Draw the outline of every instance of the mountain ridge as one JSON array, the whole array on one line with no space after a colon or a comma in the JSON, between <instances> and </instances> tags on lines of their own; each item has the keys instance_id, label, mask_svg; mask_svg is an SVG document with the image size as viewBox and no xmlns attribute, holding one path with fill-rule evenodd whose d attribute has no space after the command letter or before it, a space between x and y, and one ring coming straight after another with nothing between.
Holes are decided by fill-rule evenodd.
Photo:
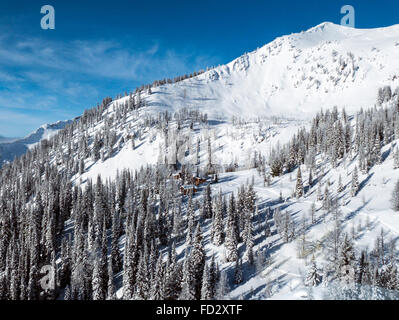
<instances>
[{"instance_id":1,"label":"mountain ridge","mask_svg":"<svg viewBox=\"0 0 399 320\"><path fill-rule=\"evenodd\" d=\"M328 23L323 23L304 32L283 36L252 52L243 55L224 65L216 67L196 77L172 84L168 84L152 89L152 94L148 98L148 106L157 111L168 110L173 112L183 107L205 110L212 118L227 118L234 115L251 117L292 115L297 118L309 118L322 108L331 108L337 105L341 108L345 105L350 112L355 112L363 106L372 105L376 100L375 93L380 86L387 85L398 86L399 48L399 26L370 29L355 29ZM391 61L389 68L384 61ZM124 102L126 98L121 98L119 102ZM251 89L251 94L246 93Z\"/></svg>"},{"instance_id":2,"label":"mountain ridge","mask_svg":"<svg viewBox=\"0 0 399 320\"><path fill-rule=\"evenodd\" d=\"M43 139L47 139L54 135L60 130L64 128L69 124L73 122L73 120L61 120L51 124L45 124L41 126L37 129L26 136L22 138L8 139L4 141L0 141L0 167L6 162L13 161L17 157L21 156L27 152L31 148L38 143Z\"/></svg>"}]
</instances>

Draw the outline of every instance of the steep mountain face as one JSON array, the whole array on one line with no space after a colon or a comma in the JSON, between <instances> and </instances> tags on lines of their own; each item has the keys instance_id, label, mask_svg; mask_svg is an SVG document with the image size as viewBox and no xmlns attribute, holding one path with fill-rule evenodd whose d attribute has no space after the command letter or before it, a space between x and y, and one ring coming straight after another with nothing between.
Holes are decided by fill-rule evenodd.
<instances>
[{"instance_id":1,"label":"steep mountain face","mask_svg":"<svg viewBox=\"0 0 399 320\"><path fill-rule=\"evenodd\" d=\"M31 148L43 139L48 139L73 121L69 120L67 121L59 121L53 124L46 124L41 127L24 138L20 139L0 139L0 167L6 162L14 160L14 158L18 157L24 154Z\"/></svg>"},{"instance_id":2,"label":"steep mountain face","mask_svg":"<svg viewBox=\"0 0 399 320\"><path fill-rule=\"evenodd\" d=\"M377 101L378 88L389 85L393 88L399 87L399 25L386 28L372 29L354 29L326 22L304 32L281 37L253 52L244 55L226 65L217 67L198 76L179 82L151 88L151 92L144 91L113 101L106 111L107 117L112 117L116 107L140 102L147 106L138 112L131 126L137 130L142 124L136 119L166 111L172 114L182 109L197 110L207 114L209 119L217 120L209 128L216 138L212 141L212 146L215 150L215 161L221 165L225 165L235 158L248 163L248 158L255 152L267 156L272 146L278 142L283 143L293 135L300 126L308 126L311 118L321 109L344 108L352 115L363 107L372 107ZM165 151L165 145L161 139L156 140L150 127L140 139L140 148L136 150L126 148L104 163L95 163L85 175L93 178L100 173L108 177L115 175L118 168L138 169L143 165L156 163ZM249 120L261 118L263 128L248 126L235 131L227 125L234 117ZM128 135L125 128L124 136ZM203 131L198 137L203 137ZM201 150L206 150L205 144Z\"/></svg>"},{"instance_id":3,"label":"steep mountain face","mask_svg":"<svg viewBox=\"0 0 399 320\"><path fill-rule=\"evenodd\" d=\"M229 118L234 115L249 117L283 115L289 118L309 118L322 108L331 108L336 105L340 107L346 107L349 112L357 111L361 107L373 105L376 101L376 93L378 88L384 85L399 86L399 25L377 29L355 29L329 23L323 23L307 31L281 37L253 52L245 54L226 65L217 67L196 77L174 84L168 84L152 90L153 94L148 99L148 105L155 110L178 110L183 107L199 108L211 117Z\"/></svg>"}]
</instances>

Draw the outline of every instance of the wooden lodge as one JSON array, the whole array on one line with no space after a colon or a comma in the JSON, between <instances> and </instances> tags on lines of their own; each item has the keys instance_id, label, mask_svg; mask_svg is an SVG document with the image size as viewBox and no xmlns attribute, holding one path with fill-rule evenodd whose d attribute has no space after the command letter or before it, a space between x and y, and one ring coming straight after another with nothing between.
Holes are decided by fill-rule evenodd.
<instances>
[{"instance_id":1,"label":"wooden lodge","mask_svg":"<svg viewBox=\"0 0 399 320\"><path fill-rule=\"evenodd\" d=\"M197 187L201 185L206 182L207 182L207 179L202 178L197 176L193 176L188 182ZM182 172L178 172L170 176L175 180L183 180L183 176ZM183 182L184 184L184 181Z\"/></svg>"},{"instance_id":2,"label":"wooden lodge","mask_svg":"<svg viewBox=\"0 0 399 320\"><path fill-rule=\"evenodd\" d=\"M180 190L183 195L189 195L190 193L194 194L198 191L197 190L196 186L192 185L184 185L186 186L181 186Z\"/></svg>"},{"instance_id":3,"label":"wooden lodge","mask_svg":"<svg viewBox=\"0 0 399 320\"><path fill-rule=\"evenodd\" d=\"M192 177L192 183L196 186L198 186L206 182L208 180L198 177L194 177L196 176Z\"/></svg>"}]
</instances>

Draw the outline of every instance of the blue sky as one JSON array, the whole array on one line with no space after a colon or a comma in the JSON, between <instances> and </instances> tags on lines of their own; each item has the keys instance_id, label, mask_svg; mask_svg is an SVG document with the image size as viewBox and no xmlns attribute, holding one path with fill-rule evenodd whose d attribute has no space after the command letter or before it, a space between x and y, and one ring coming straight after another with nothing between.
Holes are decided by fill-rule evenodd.
<instances>
[{"instance_id":1,"label":"blue sky","mask_svg":"<svg viewBox=\"0 0 399 320\"><path fill-rule=\"evenodd\" d=\"M77 0L2 0L0 4L0 136L24 136L42 124L72 118L81 114L84 109L94 106L106 96L114 96L156 79L171 77L215 65L224 64L246 52L251 51L282 35L302 31L325 21L339 23L341 18L340 9L345 4L353 5L356 11L356 28L367 28L387 26L399 23L399 5L397 0L320 1L312 0L248 0L244 1L224 0L172 0L154 1L116 0L109 1ZM40 29L40 8L47 4L54 6L56 30L44 30Z\"/></svg>"}]
</instances>

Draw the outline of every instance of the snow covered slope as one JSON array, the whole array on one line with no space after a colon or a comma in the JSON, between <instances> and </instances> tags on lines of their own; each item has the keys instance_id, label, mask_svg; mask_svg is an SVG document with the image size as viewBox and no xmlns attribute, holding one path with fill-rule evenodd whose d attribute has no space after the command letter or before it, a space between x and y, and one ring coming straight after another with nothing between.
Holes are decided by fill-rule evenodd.
<instances>
[{"instance_id":1,"label":"snow covered slope","mask_svg":"<svg viewBox=\"0 0 399 320\"><path fill-rule=\"evenodd\" d=\"M217 121L212 122L209 128L196 127L192 135L192 146L198 138L201 142L200 164L205 165L207 158L207 136L211 137L213 160L218 164L227 164L235 159L240 166L248 165L255 151L266 156L273 145L285 142L320 109L345 108L350 115L355 114L361 107L370 108L376 103L378 89L386 85L396 89L399 85L399 26L367 30L352 29L328 23L324 23L305 32L282 37L251 53L246 54L226 65L215 68L196 77L179 82L152 88L150 94L142 92L141 97L147 106L126 121L131 132L142 127L138 119L144 119L143 113L155 114L163 111L176 112L183 108L196 109L208 113L209 118ZM267 252L267 261L254 273L250 267L245 267L243 284L235 285L230 281L231 290L228 297L235 299L310 299L309 289L302 283L314 254L319 268L326 265L328 253L326 239L334 226L332 215L327 213L317 195L317 187L310 187L305 199L290 198L296 184L296 171L274 179L270 186L266 186L254 169L220 174L220 182L212 186L213 195L222 190L223 194L234 192L254 175L261 217L266 216L266 207L271 209L282 208L291 216L297 229L301 229L303 222L307 227L305 244L310 253L303 257L298 257L298 248L301 244L301 238L286 244L274 228L272 236L266 239L262 234L262 219L256 216L255 252ZM340 219L343 231L351 235L358 249L371 248L381 231L387 239L395 239L399 230L398 216L391 208L390 197L399 173L393 169L392 149L399 141L393 141L391 145L384 147L382 151L386 156L381 165L373 167L369 173L360 175L361 188L357 197L351 197L349 190L353 171L358 160L356 156L334 168L320 157L316 169L321 185L330 187L331 195L340 199ZM75 183L80 178L86 182L88 177L94 180L100 173L104 178L115 177L117 170L124 168L137 169L148 164L156 164L164 153L163 136L154 128L146 128L134 148L127 145L103 162L86 159L85 167L89 168L83 174L75 176ZM272 121L235 126L228 122L233 116L244 118L270 117L287 118L277 125ZM215 255L221 266L232 278L234 263L224 263L224 251L208 242L206 249L210 256ZM328 298L332 287L319 286L312 293L315 298ZM316 222L311 225L309 213L314 202ZM337 192L339 174L343 179L344 191ZM120 106L130 98L126 97L113 103ZM209 240L210 228L205 227L205 238ZM184 254L184 245L177 248L179 254ZM116 134L124 134L126 129L118 128ZM110 118L114 112L110 107L107 111ZM309 172L307 167L302 174L307 177ZM100 131L103 125L99 124L95 131ZM171 122L170 129L174 129L175 123Z\"/></svg>"},{"instance_id":2,"label":"snow covered slope","mask_svg":"<svg viewBox=\"0 0 399 320\"><path fill-rule=\"evenodd\" d=\"M322 108L341 107L346 106L349 112L356 111L361 107L373 105L376 100L376 93L378 88L388 84L395 87L399 84L399 25L386 28L370 29L354 29L326 22L304 32L281 37L253 52L245 54L226 65L217 67L196 77L172 84L168 84L152 89L152 94L148 99L148 104L152 109L173 111L184 107L200 109L211 117L229 118L233 115L248 117L279 115L298 118L308 118Z\"/></svg>"},{"instance_id":3,"label":"snow covered slope","mask_svg":"<svg viewBox=\"0 0 399 320\"><path fill-rule=\"evenodd\" d=\"M11 161L16 157L23 155L28 150L43 139L48 139L60 130L64 128L68 124L73 122L69 120L67 121L59 121L53 124L46 124L41 126L41 127L24 138L20 139L9 139L0 141L0 168L4 162Z\"/></svg>"},{"instance_id":4,"label":"snow covered slope","mask_svg":"<svg viewBox=\"0 0 399 320\"><path fill-rule=\"evenodd\" d=\"M129 129L120 127L115 131L125 136L129 130L138 130L143 124L137 119L143 119L146 114L156 115L160 112L167 111L173 113L184 108L195 109L208 114L209 119L223 120L211 123L209 132L213 132L212 146L217 164L225 165L235 157L241 165L256 151L266 156L273 145L278 142L283 143L295 133L300 126L307 126L310 118L321 109L344 108L351 115L363 107L371 107L376 103L378 88L388 84L395 88L399 86L399 25L386 28L372 29L354 29L326 22L304 32L281 37L253 52L244 55L226 65L217 67L198 76L175 83L152 87L150 95L147 91L113 101L105 112L108 118L114 116L115 106L121 106L131 100L140 100L147 106L128 118ZM147 164L155 164L164 150L163 141L149 128L141 137L137 148L126 147L105 162L86 163L90 168L83 178L89 177L94 178L99 174L111 177L116 176L116 171L125 168L135 170ZM253 124L239 129L229 126L233 116L237 118L251 119L260 118L270 120L263 123L264 128L258 130L259 124ZM205 155L207 147L202 130L193 140L200 138ZM284 122L280 126L274 123L273 116ZM101 128L104 124L98 124L98 128L93 130L93 134ZM272 131L272 137L267 131Z\"/></svg>"},{"instance_id":5,"label":"snow covered slope","mask_svg":"<svg viewBox=\"0 0 399 320\"><path fill-rule=\"evenodd\" d=\"M61 232L67 234L73 230L76 243L77 236L96 237L99 218L115 205L108 213L118 215L130 211L115 202L115 196L125 194L119 174L123 169L137 170L140 177L128 183L132 191L121 197L126 207L136 207L146 225L169 223L167 239L182 232L182 237L175 242L178 260L190 259L186 252L190 221L198 223L202 230L203 247L208 262L213 256L227 280L220 287L229 289L218 298L249 299L289 299L334 298L331 280L351 277L358 260L350 258L350 270L342 267L338 261L339 243L349 236L356 250L356 259L364 249L368 248L378 253L375 271L370 269L378 281L376 270L385 269L384 254L392 255L392 263L397 262L398 250L393 246L387 250L386 245L398 239L399 216L391 207L391 194L399 175L399 152L394 151L399 143L398 90L377 108L373 109L379 88L389 84L393 90L398 87L399 60L399 26L370 30L358 30L324 23L305 32L280 38L252 53L246 54L230 63L184 81L155 87L112 101L107 99L101 106L89 110L77 121L51 138L54 133L66 126L68 121L43 127L23 140L0 145L0 154L21 154L45 138L50 138L50 144L39 146L40 152L32 152L23 166L17 162L4 167L0 172L7 176L0 184L0 196L11 197L10 190L19 185L21 172L31 186L32 194L24 205L32 211L32 202L47 198L53 187L60 187L60 196L53 201L71 201L71 207L59 211L74 213L54 215ZM207 184L200 185L194 197L195 209L189 214L187 197L180 194L179 189L192 181L192 174L207 177L209 158L215 166L219 177L211 176L207 181L214 197L219 193L227 198L233 191L238 197L239 189L253 179L257 209L231 209L231 214L241 221L240 229L245 237L254 237L247 243L234 239L227 244L215 244L211 239L213 221L202 214L201 203L217 208L217 204L204 200ZM78 210L79 201L67 195L72 186L93 194L92 198L97 205L87 203L88 232L75 228L78 217L86 209ZM182 146L185 159L192 165L183 169L189 171L190 179L171 178L181 167L165 166L164 160ZM313 259L318 273L322 274L323 284L313 288L304 285L304 277L308 275ZM136 234L132 231L117 237L113 245L125 254ZM235 281L235 261L228 257L232 244L243 261L241 281ZM125 279L125 270L114 275L118 298L132 282ZM145 191L151 190L152 204L158 211L145 210L137 202L147 198ZM233 237L232 221L221 214L226 236ZM107 187L91 189L89 181L100 181L99 174ZM153 165L165 177L158 181L160 174L140 169ZM279 174L271 175L276 158L282 168ZM45 212L54 213L53 202L47 200ZM254 266L246 252L250 247L256 256ZM371 110L361 116L353 117L362 106ZM308 122L321 108L331 110L322 115ZM47 222L45 234L52 238L52 224ZM107 227L100 240L107 250ZM348 112L338 117L334 105ZM269 159L270 151L275 148L279 156ZM166 254L166 244L161 244L158 253ZM332 242L337 259L331 260ZM81 277L76 273L72 289ZM388 241L379 245L380 235ZM78 263L71 270L83 270ZM70 260L63 257L57 263ZM274 147L285 144L283 149ZM99 190L96 197L92 190ZM357 166L362 169L357 175Z\"/></svg>"},{"instance_id":6,"label":"snow covered slope","mask_svg":"<svg viewBox=\"0 0 399 320\"><path fill-rule=\"evenodd\" d=\"M363 107L372 106L376 101L376 91L384 85L399 86L399 25L386 28L370 29L354 29L326 22L304 32L281 37L253 52L247 53L225 65L217 67L198 76L175 83L152 88L152 94L142 93L140 98L144 100L147 107L145 111L152 114L162 111L174 112L182 108L197 109L214 119L231 120L232 116L244 118L270 117L277 116L292 120L309 120L320 108L345 107L350 114ZM48 134L64 127L66 123L62 122L48 127L42 127L26 138L9 143L0 143L0 164L26 152L28 146L38 142ZM154 159L152 156L143 158L134 165L138 167ZM112 104L124 104L130 97L123 97Z\"/></svg>"}]
</instances>

